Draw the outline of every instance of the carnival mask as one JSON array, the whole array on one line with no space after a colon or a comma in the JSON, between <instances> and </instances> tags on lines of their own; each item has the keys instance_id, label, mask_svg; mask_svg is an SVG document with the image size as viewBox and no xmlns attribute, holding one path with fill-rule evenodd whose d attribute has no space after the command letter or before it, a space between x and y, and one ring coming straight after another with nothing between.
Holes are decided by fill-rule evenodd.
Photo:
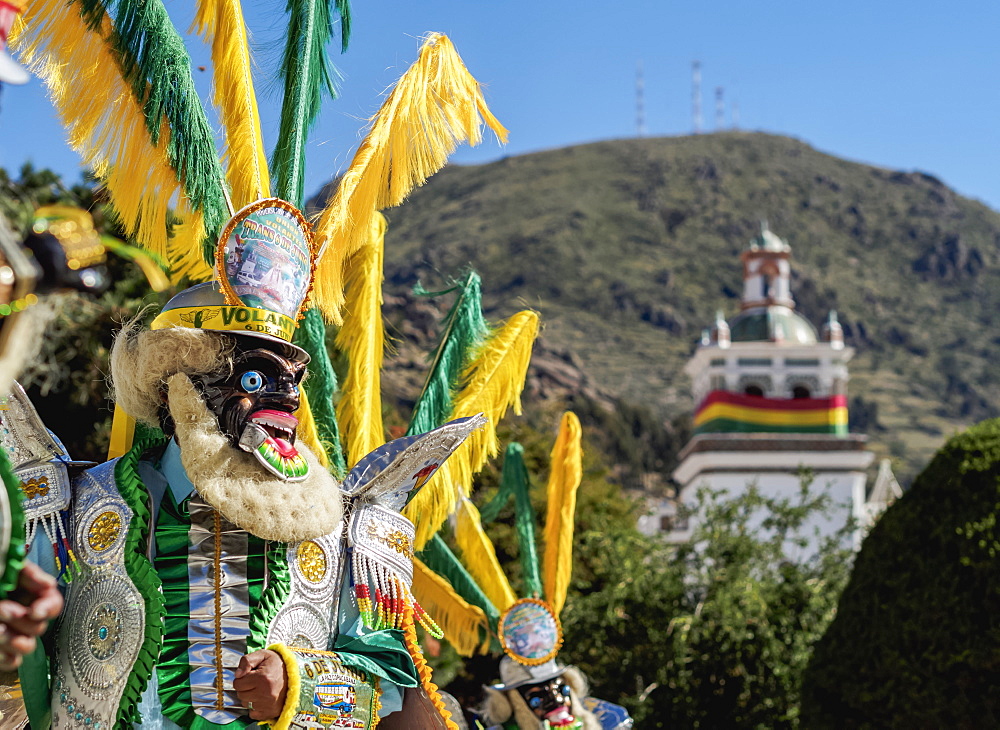
<instances>
[{"instance_id":1,"label":"carnival mask","mask_svg":"<svg viewBox=\"0 0 1000 730\"><path fill-rule=\"evenodd\" d=\"M258 338L233 337L236 347L232 372L221 376L195 376L191 379L198 386L209 409L216 415L221 431L240 449L252 453L268 471L287 481L301 481L308 473L308 464L295 447L297 420L293 413L299 408L299 385L306 371L306 364L297 347Z\"/></svg>"},{"instance_id":2,"label":"carnival mask","mask_svg":"<svg viewBox=\"0 0 1000 730\"><path fill-rule=\"evenodd\" d=\"M560 676L542 683L519 686L518 691L534 715L541 720L548 722L551 727L564 727L573 724L576 720L571 711L571 688Z\"/></svg>"}]
</instances>

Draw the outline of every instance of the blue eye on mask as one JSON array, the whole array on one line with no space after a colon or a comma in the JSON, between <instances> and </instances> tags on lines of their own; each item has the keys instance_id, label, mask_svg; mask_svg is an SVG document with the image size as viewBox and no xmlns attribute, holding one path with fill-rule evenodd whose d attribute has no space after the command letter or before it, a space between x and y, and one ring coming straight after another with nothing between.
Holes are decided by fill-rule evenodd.
<instances>
[{"instance_id":1,"label":"blue eye on mask","mask_svg":"<svg viewBox=\"0 0 1000 730\"><path fill-rule=\"evenodd\" d=\"M252 370L244 373L240 379L240 385L242 389L248 393L253 393L257 392L263 388L265 381L263 375L257 371Z\"/></svg>"}]
</instances>

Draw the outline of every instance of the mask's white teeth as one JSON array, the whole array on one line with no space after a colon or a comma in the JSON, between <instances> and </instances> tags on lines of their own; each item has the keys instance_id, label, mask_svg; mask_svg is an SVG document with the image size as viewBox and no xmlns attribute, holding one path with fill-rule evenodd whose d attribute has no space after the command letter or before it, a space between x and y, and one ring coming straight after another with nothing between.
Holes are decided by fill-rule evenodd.
<instances>
[{"instance_id":1,"label":"mask's white teeth","mask_svg":"<svg viewBox=\"0 0 1000 730\"><path fill-rule=\"evenodd\" d=\"M291 440L293 431L286 423L280 423L275 420L270 419L266 417L251 418L251 423L265 428L269 430L269 435L287 440Z\"/></svg>"},{"instance_id":2,"label":"mask's white teeth","mask_svg":"<svg viewBox=\"0 0 1000 730\"><path fill-rule=\"evenodd\" d=\"M252 452L262 445L269 437L268 433L261 426L256 423L251 422L244 428L239 441L239 447L245 451Z\"/></svg>"}]
</instances>

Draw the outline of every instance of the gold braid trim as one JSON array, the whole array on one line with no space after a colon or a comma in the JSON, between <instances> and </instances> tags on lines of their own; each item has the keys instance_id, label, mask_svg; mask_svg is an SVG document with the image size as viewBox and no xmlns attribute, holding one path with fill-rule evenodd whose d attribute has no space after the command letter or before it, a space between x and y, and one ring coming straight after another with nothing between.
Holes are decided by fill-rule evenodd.
<instances>
[{"instance_id":1,"label":"gold braid trim","mask_svg":"<svg viewBox=\"0 0 1000 730\"><path fill-rule=\"evenodd\" d=\"M222 595L222 573L221 569L222 549L221 518L220 513L213 509L212 511L214 531L213 582L214 586L214 648L215 668L216 710L223 710L225 706L222 641L222 607L221 603Z\"/></svg>"},{"instance_id":2,"label":"gold braid trim","mask_svg":"<svg viewBox=\"0 0 1000 730\"><path fill-rule=\"evenodd\" d=\"M438 688L432 680L432 671L426 662L418 644L414 619L412 603L410 600L404 600L403 629L405 644L418 672L421 682L421 686L446 724L449 730L459 730L458 725L451 719L451 715L440 696Z\"/></svg>"}]
</instances>

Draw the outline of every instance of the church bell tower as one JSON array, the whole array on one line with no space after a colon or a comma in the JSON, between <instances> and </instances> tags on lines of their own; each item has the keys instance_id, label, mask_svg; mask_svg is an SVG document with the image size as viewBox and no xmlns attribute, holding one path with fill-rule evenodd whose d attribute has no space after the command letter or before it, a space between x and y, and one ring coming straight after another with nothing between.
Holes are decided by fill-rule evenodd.
<instances>
[{"instance_id":1,"label":"church bell tower","mask_svg":"<svg viewBox=\"0 0 1000 730\"><path fill-rule=\"evenodd\" d=\"M680 453L680 463L672 475L679 486L678 499L682 502L692 499L701 484L736 495L754 483L765 495L793 497L798 494L802 467L814 474L813 489L823 489L856 518L864 517L866 470L875 456L866 448L866 436L848 433L847 401L848 363L854 353L845 343L835 312L831 312L820 332L796 310L791 288L791 248L763 223L759 234L742 253L744 288L739 313L727 321L720 311L712 328L703 333L702 340L684 371L691 377L695 408L693 437ZM836 523L819 525L821 532L831 532L844 524L846 513ZM683 524L671 532L672 539L686 540Z\"/></svg>"}]
</instances>

